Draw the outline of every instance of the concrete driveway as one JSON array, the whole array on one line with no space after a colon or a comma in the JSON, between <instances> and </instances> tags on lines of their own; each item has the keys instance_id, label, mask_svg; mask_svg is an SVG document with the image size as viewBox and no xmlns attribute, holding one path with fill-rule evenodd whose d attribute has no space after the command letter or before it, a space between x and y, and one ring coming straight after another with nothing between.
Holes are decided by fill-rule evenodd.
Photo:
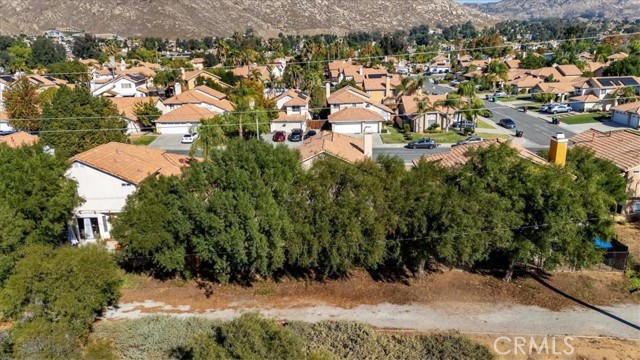
<instances>
[{"instance_id":1,"label":"concrete driveway","mask_svg":"<svg viewBox=\"0 0 640 360\"><path fill-rule=\"evenodd\" d=\"M190 151L191 144L181 144L182 134L165 134L163 135L159 135L149 146L151 147L163 149L169 152L184 155L188 155Z\"/></svg>"}]
</instances>

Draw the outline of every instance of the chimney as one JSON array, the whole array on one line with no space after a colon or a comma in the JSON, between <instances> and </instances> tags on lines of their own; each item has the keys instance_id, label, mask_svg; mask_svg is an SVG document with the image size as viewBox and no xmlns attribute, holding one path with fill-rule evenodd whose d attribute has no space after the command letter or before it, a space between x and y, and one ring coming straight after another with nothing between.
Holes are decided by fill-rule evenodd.
<instances>
[{"instance_id":1,"label":"chimney","mask_svg":"<svg viewBox=\"0 0 640 360\"><path fill-rule=\"evenodd\" d=\"M364 153L365 157L370 158L372 158L372 142L373 142L372 138L373 136L370 128L366 126L364 136Z\"/></svg>"},{"instance_id":2,"label":"chimney","mask_svg":"<svg viewBox=\"0 0 640 360\"><path fill-rule=\"evenodd\" d=\"M358 72L360 76L361 75L362 77L363 73L363 66L361 65L360 64Z\"/></svg>"},{"instance_id":3,"label":"chimney","mask_svg":"<svg viewBox=\"0 0 640 360\"><path fill-rule=\"evenodd\" d=\"M120 70L121 72L125 72L126 70L126 64L124 59L121 59L120 66Z\"/></svg>"},{"instance_id":4,"label":"chimney","mask_svg":"<svg viewBox=\"0 0 640 360\"><path fill-rule=\"evenodd\" d=\"M327 99L328 99L331 93L331 85L328 81L325 85L325 94Z\"/></svg>"},{"instance_id":5,"label":"chimney","mask_svg":"<svg viewBox=\"0 0 640 360\"><path fill-rule=\"evenodd\" d=\"M179 95L182 93L182 89L181 84L180 82L175 82L174 87L174 96Z\"/></svg>"},{"instance_id":6,"label":"chimney","mask_svg":"<svg viewBox=\"0 0 640 360\"><path fill-rule=\"evenodd\" d=\"M553 136L550 143L549 161L559 166L564 166L566 162L567 151L568 147L568 139L566 139L564 133L557 133L556 136Z\"/></svg>"},{"instance_id":7,"label":"chimney","mask_svg":"<svg viewBox=\"0 0 640 360\"><path fill-rule=\"evenodd\" d=\"M387 75L385 80L385 98L391 96L391 84L390 86L391 75Z\"/></svg>"},{"instance_id":8,"label":"chimney","mask_svg":"<svg viewBox=\"0 0 640 360\"><path fill-rule=\"evenodd\" d=\"M185 80L185 70L182 66L180 69L181 75L181 79L184 80Z\"/></svg>"}]
</instances>

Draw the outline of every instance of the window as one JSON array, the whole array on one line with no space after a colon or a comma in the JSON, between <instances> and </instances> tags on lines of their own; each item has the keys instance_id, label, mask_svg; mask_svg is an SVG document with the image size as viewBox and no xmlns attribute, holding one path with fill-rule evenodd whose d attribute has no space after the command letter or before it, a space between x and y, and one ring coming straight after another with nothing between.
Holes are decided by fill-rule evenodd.
<instances>
[{"instance_id":1,"label":"window","mask_svg":"<svg viewBox=\"0 0 640 360\"><path fill-rule=\"evenodd\" d=\"M601 89L600 91L600 95L606 95L607 91L606 89Z\"/></svg>"},{"instance_id":2,"label":"window","mask_svg":"<svg viewBox=\"0 0 640 360\"><path fill-rule=\"evenodd\" d=\"M634 213L639 213L640 211L640 201L634 201L632 205L632 207L631 211Z\"/></svg>"},{"instance_id":3,"label":"window","mask_svg":"<svg viewBox=\"0 0 640 360\"><path fill-rule=\"evenodd\" d=\"M132 88L132 84L130 83L122 83L121 86L121 88L125 89L129 89Z\"/></svg>"},{"instance_id":4,"label":"window","mask_svg":"<svg viewBox=\"0 0 640 360\"><path fill-rule=\"evenodd\" d=\"M301 111L301 107L299 106L293 106L292 109L293 112L299 112Z\"/></svg>"}]
</instances>

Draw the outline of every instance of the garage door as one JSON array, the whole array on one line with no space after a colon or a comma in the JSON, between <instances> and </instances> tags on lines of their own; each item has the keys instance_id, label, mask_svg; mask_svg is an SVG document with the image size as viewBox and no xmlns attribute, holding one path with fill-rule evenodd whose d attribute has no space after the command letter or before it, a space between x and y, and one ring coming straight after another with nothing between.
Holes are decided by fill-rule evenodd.
<instances>
[{"instance_id":1,"label":"garage door","mask_svg":"<svg viewBox=\"0 0 640 360\"><path fill-rule=\"evenodd\" d=\"M363 127L365 131L369 131L373 133L379 133L380 131L379 126L379 122L366 122Z\"/></svg>"},{"instance_id":2,"label":"garage door","mask_svg":"<svg viewBox=\"0 0 640 360\"><path fill-rule=\"evenodd\" d=\"M185 134L189 132L194 124L188 123L156 123L156 127L159 134Z\"/></svg>"},{"instance_id":3,"label":"garage door","mask_svg":"<svg viewBox=\"0 0 640 360\"><path fill-rule=\"evenodd\" d=\"M361 133L361 123L359 122L357 123L336 123L332 124L332 130L337 133L350 134L356 134Z\"/></svg>"}]
</instances>

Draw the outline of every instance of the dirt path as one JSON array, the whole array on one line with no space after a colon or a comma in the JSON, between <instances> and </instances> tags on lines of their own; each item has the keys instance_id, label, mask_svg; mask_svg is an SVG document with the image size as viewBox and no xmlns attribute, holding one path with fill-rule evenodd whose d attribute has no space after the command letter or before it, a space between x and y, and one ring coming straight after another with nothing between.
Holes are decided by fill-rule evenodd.
<instances>
[{"instance_id":1,"label":"dirt path","mask_svg":"<svg viewBox=\"0 0 640 360\"><path fill-rule=\"evenodd\" d=\"M363 305L347 309L328 305L288 308L252 307L240 309L218 309L192 310L189 305L175 306L153 301L133 303L124 303L117 309L111 309L104 315L107 320L136 318L150 314L169 314L175 316L199 316L213 319L228 320L238 316L243 312L257 311L267 317L282 320L296 320L314 322L325 320L345 320L363 322L378 328L406 329L420 331L443 330L455 330L466 333L503 333L537 335L607 336L628 339L638 339L640 335L640 306L628 304L601 308L607 315L590 309L578 307L557 312L533 306L497 304L450 303L438 305L411 304L403 305L384 303L372 305Z\"/></svg>"}]
</instances>

